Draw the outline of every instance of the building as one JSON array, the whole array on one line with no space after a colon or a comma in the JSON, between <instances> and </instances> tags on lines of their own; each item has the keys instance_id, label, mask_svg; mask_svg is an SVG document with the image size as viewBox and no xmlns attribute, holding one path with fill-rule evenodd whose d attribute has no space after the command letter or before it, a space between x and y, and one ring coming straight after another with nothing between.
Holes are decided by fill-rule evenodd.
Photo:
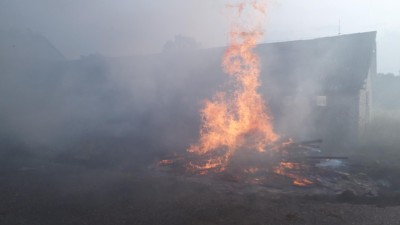
<instances>
[{"instance_id":1,"label":"building","mask_svg":"<svg viewBox=\"0 0 400 225\"><path fill-rule=\"evenodd\" d=\"M318 139L322 139L324 148L330 150L350 148L356 144L370 118L371 97L370 84L371 76L376 75L376 32L361 33L305 40L265 44L259 44L255 50L261 58L261 77L262 84L259 90L264 96L272 117L276 132L284 136L293 138L297 141L304 141ZM130 77L132 90L136 90L136 96L141 96L141 93L153 93L146 96L147 100L152 99L159 113L155 118L163 118L167 115L171 114L168 130L180 124L180 129L174 132L195 137L199 126L199 112L201 100L212 97L230 77L221 70L221 60L226 48L198 49L185 49L142 57L120 58L113 61L112 74L125 74L125 77ZM160 109L161 104L166 108Z\"/></svg>"},{"instance_id":2,"label":"building","mask_svg":"<svg viewBox=\"0 0 400 225\"><path fill-rule=\"evenodd\" d=\"M323 139L325 148L335 150L335 148L346 148L356 144L359 138L363 133L370 118L371 100L371 77L376 76L376 32L361 33L314 39L260 45L257 49L261 57L262 63L262 78L263 84L261 90L268 99L271 111L274 117L278 132L301 139Z\"/></svg>"}]
</instances>

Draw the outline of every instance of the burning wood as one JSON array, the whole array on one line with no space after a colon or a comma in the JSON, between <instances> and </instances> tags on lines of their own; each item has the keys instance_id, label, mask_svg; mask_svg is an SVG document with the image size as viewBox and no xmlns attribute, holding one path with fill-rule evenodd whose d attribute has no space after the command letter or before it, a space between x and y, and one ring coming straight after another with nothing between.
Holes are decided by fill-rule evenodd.
<instances>
[{"instance_id":1,"label":"burning wood","mask_svg":"<svg viewBox=\"0 0 400 225\"><path fill-rule=\"evenodd\" d=\"M284 190L292 187L296 187L318 193L331 193L336 194L349 191L356 195L371 196L377 195L379 185L366 175L360 172L351 172L352 168L343 161L349 159L346 157L323 156L320 147L314 142L301 142L297 143L291 140L289 141L283 141L274 148L278 151L252 152L238 151L224 168L214 166L206 167L196 167L196 165L205 164L210 156L204 157L188 153L182 156L160 161L159 166L172 172L186 176L204 176L215 179L230 182L240 183L252 185L259 185L264 187ZM317 143L321 144L322 140Z\"/></svg>"}]
</instances>

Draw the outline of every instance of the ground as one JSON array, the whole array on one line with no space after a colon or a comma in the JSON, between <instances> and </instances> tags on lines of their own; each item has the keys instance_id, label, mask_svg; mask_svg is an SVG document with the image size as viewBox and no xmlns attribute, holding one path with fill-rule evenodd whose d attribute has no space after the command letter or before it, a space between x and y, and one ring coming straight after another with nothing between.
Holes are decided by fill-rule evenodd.
<instances>
[{"instance_id":1,"label":"ground","mask_svg":"<svg viewBox=\"0 0 400 225\"><path fill-rule=\"evenodd\" d=\"M90 225L149 224L186 224L206 225L210 224L249 225L257 224L288 225L304 224L308 225L351 224L373 225L380 224L395 225L400 223L400 200L398 196L367 200L344 194L336 196L311 196L297 191L285 192L275 189L198 177L187 177L155 170L151 159L142 161L138 160L139 156L134 154L126 157L124 162L108 164L88 162L81 158L77 161L64 159L67 157L42 157L28 153L21 153L16 157L3 153L0 174L0 224L9 225L69 225L86 224Z\"/></svg>"}]
</instances>

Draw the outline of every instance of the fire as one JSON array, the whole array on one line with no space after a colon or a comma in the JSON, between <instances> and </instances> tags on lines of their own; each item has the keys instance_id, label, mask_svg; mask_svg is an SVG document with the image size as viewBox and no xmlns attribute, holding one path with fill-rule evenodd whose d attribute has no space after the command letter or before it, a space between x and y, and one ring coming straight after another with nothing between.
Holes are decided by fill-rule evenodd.
<instances>
[{"instance_id":1,"label":"fire","mask_svg":"<svg viewBox=\"0 0 400 225\"><path fill-rule=\"evenodd\" d=\"M274 170L274 171L276 174L285 176L291 178L294 185L303 187L306 186L313 184L313 182L308 179L301 177L301 176L294 173L288 172L291 170L300 170L302 169L300 164L296 163L288 162L280 162L279 166L277 166Z\"/></svg>"},{"instance_id":2,"label":"fire","mask_svg":"<svg viewBox=\"0 0 400 225\"><path fill-rule=\"evenodd\" d=\"M206 163L199 165L192 165L192 167L201 168L219 168L219 170L224 170L230 159L236 151L245 149L250 150L265 151L266 147L278 139L278 135L273 130L270 116L267 112L267 106L261 95L256 91L260 85L259 74L260 76L260 62L259 58L253 51L256 45L263 35L263 27L266 14L266 5L265 1L257 0L247 1L234 5L227 6L236 9L236 19L233 21L229 35L229 46L222 60L222 66L225 72L230 75L233 83L233 90L228 90L219 92L210 100L206 100L204 106L201 111L202 121L202 125L200 129L200 137L198 143L191 145L188 151L210 158Z\"/></svg>"}]
</instances>

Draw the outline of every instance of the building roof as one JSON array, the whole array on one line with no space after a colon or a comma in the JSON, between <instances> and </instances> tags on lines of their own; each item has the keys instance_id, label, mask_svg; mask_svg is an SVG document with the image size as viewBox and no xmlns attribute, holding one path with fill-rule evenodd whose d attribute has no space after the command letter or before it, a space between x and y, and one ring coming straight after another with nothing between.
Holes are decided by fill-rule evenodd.
<instances>
[{"instance_id":1,"label":"building roof","mask_svg":"<svg viewBox=\"0 0 400 225\"><path fill-rule=\"evenodd\" d=\"M262 78L267 86L287 87L286 91L303 91L298 89L299 86L319 89L314 91L322 93L339 92L350 92L357 91L363 86L374 59L376 48L376 32L361 33L344 35L306 40L294 41L259 45L256 51L260 54L262 62Z\"/></svg>"},{"instance_id":2,"label":"building roof","mask_svg":"<svg viewBox=\"0 0 400 225\"><path fill-rule=\"evenodd\" d=\"M269 102L284 96L297 96L303 92L308 96L325 95L332 93L357 93L363 87L369 71L374 62L376 32L360 33L305 40L264 44L258 45L256 49L261 59L261 79L262 83L260 90L266 97ZM221 66L221 60L226 48L221 47L199 50L194 50L150 55L107 59L111 64L111 74L127 76L138 89L144 86L139 84L145 81L150 84L154 85L154 92L177 90L180 86L185 87L185 95L198 99L210 98L229 77L223 73Z\"/></svg>"}]
</instances>

